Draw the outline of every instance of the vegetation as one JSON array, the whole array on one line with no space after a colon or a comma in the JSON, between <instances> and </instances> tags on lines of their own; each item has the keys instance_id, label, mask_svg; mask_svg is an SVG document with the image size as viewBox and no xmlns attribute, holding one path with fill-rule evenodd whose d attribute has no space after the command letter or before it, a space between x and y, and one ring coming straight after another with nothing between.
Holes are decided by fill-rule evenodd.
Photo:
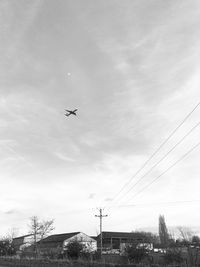
<instances>
[{"instance_id":1,"label":"vegetation","mask_svg":"<svg viewBox=\"0 0 200 267\"><path fill-rule=\"evenodd\" d=\"M55 229L53 225L54 224L54 220L46 220L40 221L38 217L36 216L34 216L30 218L29 233L33 235L34 237L34 241L37 242L37 241L42 239L46 237L52 231Z\"/></svg>"},{"instance_id":2,"label":"vegetation","mask_svg":"<svg viewBox=\"0 0 200 267\"><path fill-rule=\"evenodd\" d=\"M84 251L84 247L80 242L76 241L71 241L73 242L69 242L66 247L66 253L68 257L69 258L73 259L77 259L82 255L80 254Z\"/></svg>"},{"instance_id":3,"label":"vegetation","mask_svg":"<svg viewBox=\"0 0 200 267\"><path fill-rule=\"evenodd\" d=\"M34 239L33 243L34 249L36 255L37 257L38 251L38 241L41 240L47 236L50 232L54 230L54 225L53 227L54 220L46 220L40 221L37 216L34 216L30 218L29 233L33 235Z\"/></svg>"},{"instance_id":4,"label":"vegetation","mask_svg":"<svg viewBox=\"0 0 200 267\"><path fill-rule=\"evenodd\" d=\"M126 253L128 258L130 262L139 263L148 256L147 251L145 248L137 248L136 245L131 245L133 246L128 246L126 249Z\"/></svg>"},{"instance_id":5,"label":"vegetation","mask_svg":"<svg viewBox=\"0 0 200 267\"><path fill-rule=\"evenodd\" d=\"M167 247L169 243L169 236L165 221L165 219L163 215L160 215L159 218L159 233L160 243L162 247Z\"/></svg>"},{"instance_id":6,"label":"vegetation","mask_svg":"<svg viewBox=\"0 0 200 267\"><path fill-rule=\"evenodd\" d=\"M125 249L124 257L129 260L130 263L137 264L150 264L150 263L163 265L174 265L172 264L180 265L183 263L189 266L200 266L200 237L193 232L189 228L183 227L178 227L179 236L175 238L175 236L172 237L169 233L166 225L164 216L159 215L159 235L153 234L149 232L136 232L138 237L137 242L133 244L129 244ZM63 251L62 245L56 249L52 249L51 251L47 251L40 255L46 260L50 262L50 259L54 260L61 259L65 261L73 262L79 260L85 262L93 260L93 262L98 262L101 258L98 251L91 253L82 243L75 240L67 244ZM34 216L30 218L29 232L34 238L32 245L33 250L25 250L20 256L30 257L38 256L40 251L39 249L43 238L50 234L54 228L53 224L54 220L44 221L39 220L37 216ZM12 230L10 235L0 240L0 256L12 256L15 252L11 242L16 231ZM106 262L112 261L112 255L105 255L106 258ZM158 250L152 250L152 246L151 245ZM113 256L120 257L119 254ZM36 257L36 261L40 257Z\"/></svg>"},{"instance_id":7,"label":"vegetation","mask_svg":"<svg viewBox=\"0 0 200 267\"><path fill-rule=\"evenodd\" d=\"M15 251L13 246L12 245L12 244L9 239L2 239L4 240L0 240L0 256L11 256L15 254Z\"/></svg>"},{"instance_id":8,"label":"vegetation","mask_svg":"<svg viewBox=\"0 0 200 267\"><path fill-rule=\"evenodd\" d=\"M174 249L176 250L168 250L164 256L163 256L165 264L182 263L184 260L181 254L181 250L180 250Z\"/></svg>"}]
</instances>

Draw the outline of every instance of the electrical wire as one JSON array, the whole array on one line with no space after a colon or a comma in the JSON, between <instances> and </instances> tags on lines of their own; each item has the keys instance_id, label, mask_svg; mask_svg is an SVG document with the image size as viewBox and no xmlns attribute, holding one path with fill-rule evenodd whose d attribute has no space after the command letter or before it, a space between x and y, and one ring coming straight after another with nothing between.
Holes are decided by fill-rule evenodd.
<instances>
[{"instance_id":1,"label":"electrical wire","mask_svg":"<svg viewBox=\"0 0 200 267\"><path fill-rule=\"evenodd\" d=\"M149 183L140 190L137 192L129 199L127 200L129 201L136 197L136 196L142 192L147 188L153 184L155 182L161 177L165 174L181 161L187 156L200 145L200 142L198 143L189 150L176 161L163 172Z\"/></svg>"},{"instance_id":2,"label":"electrical wire","mask_svg":"<svg viewBox=\"0 0 200 267\"><path fill-rule=\"evenodd\" d=\"M151 160L161 149L172 137L178 130L187 120L198 107L199 107L200 103L199 101L196 106L191 110L181 122L169 135L160 145L150 156L143 164L135 173L122 187L114 196L111 201L114 201L121 193L131 182L144 168Z\"/></svg>"},{"instance_id":3,"label":"electrical wire","mask_svg":"<svg viewBox=\"0 0 200 267\"><path fill-rule=\"evenodd\" d=\"M134 207L139 208L137 207L154 206L160 206L165 205L169 206L168 205L172 206L178 204L187 204L185 203L191 204L196 202L200 202L200 200L185 200L181 201L177 201L161 202L151 203L135 204L126 204L118 205L114 206L113 204L112 208L119 208L130 207Z\"/></svg>"},{"instance_id":4,"label":"electrical wire","mask_svg":"<svg viewBox=\"0 0 200 267\"><path fill-rule=\"evenodd\" d=\"M156 163L143 175L139 178L139 180L130 187L129 190L124 193L120 198L121 199L123 199L125 195L127 195L138 183L142 180L156 167L170 154L173 150L185 140L185 138L189 136L200 124L200 122L199 122L193 127L180 139L168 152Z\"/></svg>"}]
</instances>

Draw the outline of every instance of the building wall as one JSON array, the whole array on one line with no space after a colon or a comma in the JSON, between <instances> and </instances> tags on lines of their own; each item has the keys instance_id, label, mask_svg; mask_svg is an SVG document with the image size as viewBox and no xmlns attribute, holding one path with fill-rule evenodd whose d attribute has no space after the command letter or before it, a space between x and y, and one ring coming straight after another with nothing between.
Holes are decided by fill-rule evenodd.
<instances>
[{"instance_id":1,"label":"building wall","mask_svg":"<svg viewBox=\"0 0 200 267\"><path fill-rule=\"evenodd\" d=\"M97 243L95 239L91 238L85 234L83 233L79 233L63 241L59 240L61 241L52 240L54 241L45 241L44 239L44 242L40 241L38 245L38 249L43 253L51 251L57 251L66 250L66 247L68 243L75 241L77 241L84 245L87 251L91 252L97 250Z\"/></svg>"},{"instance_id":2,"label":"building wall","mask_svg":"<svg viewBox=\"0 0 200 267\"><path fill-rule=\"evenodd\" d=\"M33 236L31 235L29 236L24 236L16 238L14 238L12 243L14 247L17 250L15 251L22 250L27 247L30 246L31 246L31 245L33 241Z\"/></svg>"},{"instance_id":3,"label":"building wall","mask_svg":"<svg viewBox=\"0 0 200 267\"><path fill-rule=\"evenodd\" d=\"M68 243L75 241L77 241L84 245L86 248L86 250L91 251L89 252L96 251L97 249L97 241L94 239L90 237L83 233L80 233L68 239L63 242L63 248L65 249Z\"/></svg>"},{"instance_id":4,"label":"building wall","mask_svg":"<svg viewBox=\"0 0 200 267\"><path fill-rule=\"evenodd\" d=\"M23 244L24 238L25 237L20 237L18 238L14 238L12 242L13 245L16 251L19 250L20 246Z\"/></svg>"},{"instance_id":5,"label":"building wall","mask_svg":"<svg viewBox=\"0 0 200 267\"><path fill-rule=\"evenodd\" d=\"M63 246L62 242L57 242L53 241L55 242L43 242L45 243L40 242L38 245L38 250L43 253L54 252L61 252L63 248Z\"/></svg>"},{"instance_id":6,"label":"building wall","mask_svg":"<svg viewBox=\"0 0 200 267\"><path fill-rule=\"evenodd\" d=\"M33 235L29 236L24 237L24 238L22 245L21 243L20 250L24 250L25 248L29 247L34 243L34 239Z\"/></svg>"},{"instance_id":7,"label":"building wall","mask_svg":"<svg viewBox=\"0 0 200 267\"><path fill-rule=\"evenodd\" d=\"M115 232L113 235L113 236L108 237L103 237L102 241L103 251L114 251L114 250L122 252L124 251L126 247L134 244L138 246L139 247L144 247L153 249L152 248L152 244L148 243L144 243L142 238L138 238L128 237L123 236L119 237L115 236ZM100 237L98 237L98 241L97 242L98 248L100 248Z\"/></svg>"}]
</instances>

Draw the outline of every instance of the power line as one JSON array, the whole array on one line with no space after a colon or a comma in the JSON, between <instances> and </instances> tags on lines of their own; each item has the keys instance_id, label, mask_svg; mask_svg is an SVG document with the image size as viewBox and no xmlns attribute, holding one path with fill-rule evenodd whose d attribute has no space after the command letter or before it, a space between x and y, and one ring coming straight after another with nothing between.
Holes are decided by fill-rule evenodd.
<instances>
[{"instance_id":1,"label":"power line","mask_svg":"<svg viewBox=\"0 0 200 267\"><path fill-rule=\"evenodd\" d=\"M153 180L145 186L140 190L133 195L128 201L129 201L134 198L139 194L142 192L156 181L171 169L181 161L194 150L200 145L200 142L198 143L194 146L182 156L173 164L169 167L163 172Z\"/></svg>"},{"instance_id":2,"label":"power line","mask_svg":"<svg viewBox=\"0 0 200 267\"><path fill-rule=\"evenodd\" d=\"M114 201L118 196L126 187L126 186L130 184L131 182L144 168L151 160L160 150L171 138L177 131L185 122L199 106L200 104L200 102L198 102L198 103L186 116L183 120L170 134L161 144L151 155L144 163L135 173L124 185L116 194L113 198L112 201Z\"/></svg>"},{"instance_id":3,"label":"power line","mask_svg":"<svg viewBox=\"0 0 200 267\"><path fill-rule=\"evenodd\" d=\"M177 201L161 202L151 203L135 204L125 204L119 205L113 206L115 205L111 206L114 208L118 208L133 207L143 207L148 206L146 207L153 206L160 206L165 205L169 206L168 205L172 206L178 204L182 204L200 202L200 200L185 200L181 201Z\"/></svg>"},{"instance_id":4,"label":"power line","mask_svg":"<svg viewBox=\"0 0 200 267\"><path fill-rule=\"evenodd\" d=\"M144 178L157 166L172 152L175 148L185 140L185 138L189 136L200 124L200 122L199 122L193 127L180 139L168 152L156 163L143 175L139 178L139 180L130 187L128 191L127 191L122 195L120 199L121 199L126 195L124 194L128 194L139 182Z\"/></svg>"}]
</instances>

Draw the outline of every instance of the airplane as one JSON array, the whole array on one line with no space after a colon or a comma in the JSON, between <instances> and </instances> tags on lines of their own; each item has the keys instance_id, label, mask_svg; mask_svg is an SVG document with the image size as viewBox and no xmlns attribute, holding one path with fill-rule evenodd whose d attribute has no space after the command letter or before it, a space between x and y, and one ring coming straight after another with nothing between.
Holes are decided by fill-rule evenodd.
<instances>
[{"instance_id":1,"label":"airplane","mask_svg":"<svg viewBox=\"0 0 200 267\"><path fill-rule=\"evenodd\" d=\"M66 115L64 116L75 115L76 117L77 113L76 115L77 109L73 110L64 110L69 113L64 114Z\"/></svg>"}]
</instances>

